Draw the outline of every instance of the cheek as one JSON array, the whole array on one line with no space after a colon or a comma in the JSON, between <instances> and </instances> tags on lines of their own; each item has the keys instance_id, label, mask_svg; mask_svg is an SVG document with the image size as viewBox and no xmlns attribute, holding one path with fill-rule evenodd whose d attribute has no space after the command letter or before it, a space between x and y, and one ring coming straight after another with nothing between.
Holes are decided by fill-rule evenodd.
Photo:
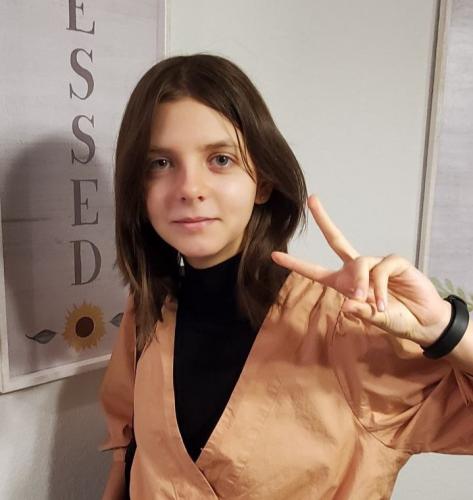
<instances>
[{"instance_id":1,"label":"cheek","mask_svg":"<svg viewBox=\"0 0 473 500\"><path fill-rule=\"evenodd\" d=\"M163 206L164 208L165 198L161 189L156 185L155 185L147 190L146 197L146 208L148 216L153 222L159 222L159 215L164 213Z\"/></svg>"},{"instance_id":2,"label":"cheek","mask_svg":"<svg viewBox=\"0 0 473 500\"><path fill-rule=\"evenodd\" d=\"M256 184L249 178L242 178L235 182L223 184L218 191L220 198L227 206L231 206L235 208L235 210L243 211L251 213L254 204L256 193Z\"/></svg>"}]
</instances>

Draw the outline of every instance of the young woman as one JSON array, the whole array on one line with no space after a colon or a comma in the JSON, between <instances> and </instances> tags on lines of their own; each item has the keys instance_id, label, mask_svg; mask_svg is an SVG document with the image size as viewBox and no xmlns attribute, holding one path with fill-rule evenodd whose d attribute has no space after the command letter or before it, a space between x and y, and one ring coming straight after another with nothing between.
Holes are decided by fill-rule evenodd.
<instances>
[{"instance_id":1,"label":"young woman","mask_svg":"<svg viewBox=\"0 0 473 500\"><path fill-rule=\"evenodd\" d=\"M331 221L316 196L307 197L303 175L296 158L275 125L260 94L238 66L219 56L199 54L167 58L154 66L139 81L128 102L117 141L115 181L117 262L130 294L100 394L110 435L100 449L112 449L114 460L103 498L117 499L129 494L132 499L312 499L389 499L399 469L412 454L427 451L462 454L473 454L473 331L465 304L455 297L443 301L427 277L400 256L360 256ZM287 255L287 244L301 222L305 225L306 203L331 248L339 255L344 265L334 272ZM124 456L132 464L129 485Z\"/></svg>"}]
</instances>

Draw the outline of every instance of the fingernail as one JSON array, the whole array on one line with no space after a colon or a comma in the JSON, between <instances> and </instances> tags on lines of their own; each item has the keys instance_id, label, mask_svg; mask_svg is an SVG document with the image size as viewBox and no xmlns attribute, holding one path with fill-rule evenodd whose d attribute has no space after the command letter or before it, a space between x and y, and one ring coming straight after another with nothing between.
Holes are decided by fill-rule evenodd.
<instances>
[{"instance_id":1,"label":"fingernail","mask_svg":"<svg viewBox=\"0 0 473 500\"><path fill-rule=\"evenodd\" d=\"M357 288L355 292L355 298L362 298L364 295L363 289L359 288Z\"/></svg>"},{"instance_id":2,"label":"fingernail","mask_svg":"<svg viewBox=\"0 0 473 500\"><path fill-rule=\"evenodd\" d=\"M379 299L377 303L377 307L379 312L383 312L385 311L385 307L384 302L382 299Z\"/></svg>"}]
</instances>

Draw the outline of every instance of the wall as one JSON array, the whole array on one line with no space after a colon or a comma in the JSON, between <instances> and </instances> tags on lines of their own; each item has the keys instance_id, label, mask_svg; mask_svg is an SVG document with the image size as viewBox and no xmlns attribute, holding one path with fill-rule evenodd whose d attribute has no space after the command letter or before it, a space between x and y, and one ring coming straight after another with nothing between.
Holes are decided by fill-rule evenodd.
<instances>
[{"instance_id":1,"label":"wall","mask_svg":"<svg viewBox=\"0 0 473 500\"><path fill-rule=\"evenodd\" d=\"M281 130L293 148L305 171L310 191L318 193L330 215L362 254L380 255L395 252L415 261L431 56L436 3L432 0L407 1L367 0L352 3L347 0L241 1L203 0L198 1L170 0L170 54L206 51L230 57L248 73L263 94ZM0 412L2 424L0 466L5 480L0 483L0 499L99 499L109 458L94 451L103 436L104 426L95 398L103 371L99 371L0 397ZM470 498L469 472L473 463L472 457L424 455L413 458L400 474L393 498L406 500L426 498L457 499ZM293 254L334 267L337 263L312 222L308 234L293 244Z\"/></svg>"}]
</instances>

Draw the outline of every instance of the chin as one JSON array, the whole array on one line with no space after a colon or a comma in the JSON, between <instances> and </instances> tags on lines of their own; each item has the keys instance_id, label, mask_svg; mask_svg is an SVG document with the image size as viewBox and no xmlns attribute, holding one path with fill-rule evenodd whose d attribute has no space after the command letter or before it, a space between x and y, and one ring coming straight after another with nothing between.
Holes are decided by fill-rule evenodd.
<instances>
[{"instance_id":1,"label":"chin","mask_svg":"<svg viewBox=\"0 0 473 500\"><path fill-rule=\"evenodd\" d=\"M203 259L203 260L215 258L221 252L205 252L201 252L191 251L187 252L184 250L185 251L180 251L181 254L188 259Z\"/></svg>"},{"instance_id":2,"label":"chin","mask_svg":"<svg viewBox=\"0 0 473 500\"><path fill-rule=\"evenodd\" d=\"M211 258L217 255L222 252L223 248L216 248L212 246L201 246L196 248L196 245L189 244L187 245L173 245L176 250L184 256L192 259L204 259Z\"/></svg>"}]
</instances>

